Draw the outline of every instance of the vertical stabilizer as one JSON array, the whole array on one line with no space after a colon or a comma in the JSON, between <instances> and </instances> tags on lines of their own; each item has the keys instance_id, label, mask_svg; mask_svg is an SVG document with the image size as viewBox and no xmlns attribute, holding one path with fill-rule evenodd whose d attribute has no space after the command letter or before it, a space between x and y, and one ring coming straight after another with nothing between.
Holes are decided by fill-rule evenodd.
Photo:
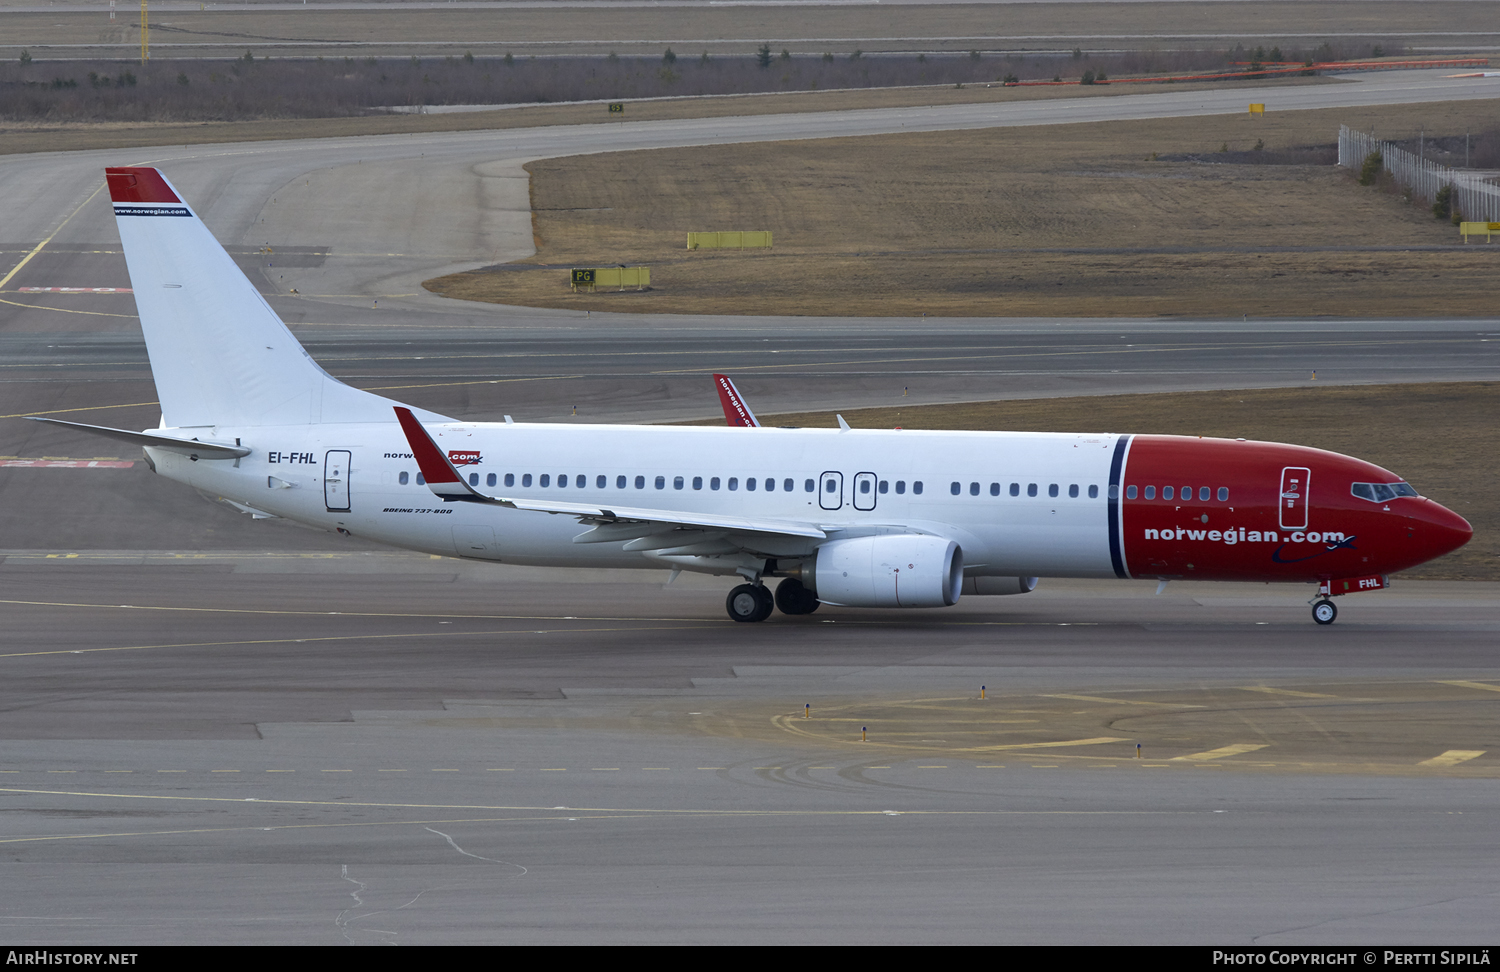
<instances>
[{"instance_id":1,"label":"vertical stabilizer","mask_svg":"<svg viewBox=\"0 0 1500 972\"><path fill-rule=\"evenodd\" d=\"M355 422L389 422L391 401L337 382L312 360L274 311L167 180L155 168L107 168L106 175L166 427L285 425Z\"/></svg>"}]
</instances>

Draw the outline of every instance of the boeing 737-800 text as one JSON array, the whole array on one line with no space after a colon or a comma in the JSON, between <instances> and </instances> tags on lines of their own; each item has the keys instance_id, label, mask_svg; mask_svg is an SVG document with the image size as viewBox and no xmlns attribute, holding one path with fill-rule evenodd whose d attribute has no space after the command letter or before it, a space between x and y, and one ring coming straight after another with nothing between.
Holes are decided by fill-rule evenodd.
<instances>
[{"instance_id":1,"label":"boeing 737-800 text","mask_svg":"<svg viewBox=\"0 0 1500 972\"><path fill-rule=\"evenodd\" d=\"M1313 613L1319 624L1335 619L1332 596L1386 586L1386 576L1458 548L1472 535L1467 522L1382 468L1354 458L1296 445L1151 435L952 432L763 428L733 391L734 428L479 423L422 411L343 384L319 368L166 179L153 168L110 168L107 178L161 405L160 428L141 432L59 423L140 444L155 472L211 493L258 517L279 517L428 553L533 565L688 570L741 578L726 600L729 616L739 622L815 611L821 603L857 607L943 607L968 595L1025 594L1044 576L1294 582L1319 585ZM779 578L774 598L764 583Z\"/></svg>"}]
</instances>

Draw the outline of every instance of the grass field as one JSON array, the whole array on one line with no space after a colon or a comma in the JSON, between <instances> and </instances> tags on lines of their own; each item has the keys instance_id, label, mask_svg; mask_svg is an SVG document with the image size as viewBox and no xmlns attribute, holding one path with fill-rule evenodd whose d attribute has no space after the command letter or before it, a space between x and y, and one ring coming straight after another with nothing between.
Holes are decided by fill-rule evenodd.
<instances>
[{"instance_id":1,"label":"grass field","mask_svg":"<svg viewBox=\"0 0 1500 972\"><path fill-rule=\"evenodd\" d=\"M1495 101L1086 124L771 143L580 156L531 163L536 256L529 262L430 280L427 287L446 296L526 305L639 312L915 316L1493 316L1500 247L1429 250L1403 248L1457 245L1457 229L1393 194L1358 186L1347 172L1330 165L1217 164L1222 147L1243 152L1332 143L1340 123L1388 134L1481 131L1495 123ZM570 294L566 266L651 265L653 290ZM686 251L686 232L729 229L772 230L777 245L765 251ZM1186 155L1202 161L1166 161L1159 157Z\"/></svg>"},{"instance_id":2,"label":"grass field","mask_svg":"<svg viewBox=\"0 0 1500 972\"><path fill-rule=\"evenodd\" d=\"M1307 386L1301 388L1065 398L854 410L841 413L853 427L1084 432L1120 432L1239 437L1312 446L1359 457L1382 466L1414 485L1420 492L1467 518L1476 536L1465 548L1404 575L1424 579L1500 580L1500 495L1494 487L1494 456L1500 452L1500 383L1432 383L1389 386ZM760 416L762 424L832 428L836 423L832 412Z\"/></svg>"}]
</instances>

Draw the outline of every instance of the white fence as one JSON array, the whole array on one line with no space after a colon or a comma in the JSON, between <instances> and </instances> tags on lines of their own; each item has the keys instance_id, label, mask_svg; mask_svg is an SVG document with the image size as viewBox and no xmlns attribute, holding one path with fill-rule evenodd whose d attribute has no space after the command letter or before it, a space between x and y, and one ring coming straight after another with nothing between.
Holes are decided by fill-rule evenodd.
<instances>
[{"instance_id":1,"label":"white fence","mask_svg":"<svg viewBox=\"0 0 1500 972\"><path fill-rule=\"evenodd\" d=\"M1453 204L1465 220L1500 222L1500 187L1484 181L1483 177L1428 161L1373 136L1341 126L1338 147L1338 164L1359 170L1370 153L1380 153L1383 168L1392 174L1399 184L1412 190L1413 195L1432 203L1441 187L1451 185Z\"/></svg>"}]
</instances>

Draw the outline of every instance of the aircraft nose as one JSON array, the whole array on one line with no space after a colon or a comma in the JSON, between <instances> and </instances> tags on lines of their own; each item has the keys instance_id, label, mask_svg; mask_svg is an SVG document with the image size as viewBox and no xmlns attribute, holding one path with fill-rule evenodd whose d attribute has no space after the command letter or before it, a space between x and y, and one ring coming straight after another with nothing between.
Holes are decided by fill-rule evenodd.
<instances>
[{"instance_id":1,"label":"aircraft nose","mask_svg":"<svg viewBox=\"0 0 1500 972\"><path fill-rule=\"evenodd\" d=\"M1429 559L1438 557L1464 546L1472 537L1473 531L1471 525L1462 517L1438 503L1423 499L1421 506L1410 515L1417 522L1416 539L1425 549L1425 556Z\"/></svg>"}]
</instances>

